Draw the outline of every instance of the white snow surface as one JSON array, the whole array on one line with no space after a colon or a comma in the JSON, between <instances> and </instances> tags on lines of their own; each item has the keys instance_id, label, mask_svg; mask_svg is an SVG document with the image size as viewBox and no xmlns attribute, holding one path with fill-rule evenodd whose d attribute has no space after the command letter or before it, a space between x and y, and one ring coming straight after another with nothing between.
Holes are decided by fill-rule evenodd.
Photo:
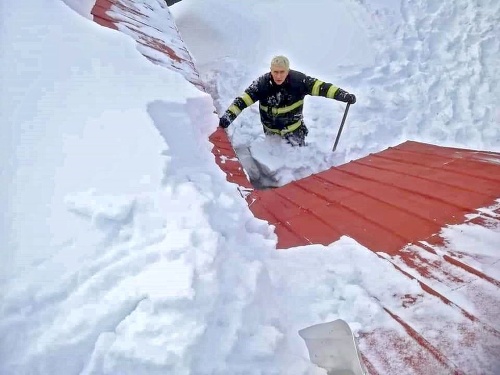
<instances>
[{"instance_id":1,"label":"white snow surface","mask_svg":"<svg viewBox=\"0 0 500 375\"><path fill-rule=\"evenodd\" d=\"M89 19L92 19L92 16L91 11L96 2L95 0L63 0L67 5L81 15Z\"/></svg>"},{"instance_id":2,"label":"white snow surface","mask_svg":"<svg viewBox=\"0 0 500 375\"><path fill-rule=\"evenodd\" d=\"M41 2L29 0L0 4L0 112L3 123L0 141L0 250L0 374L326 374L309 361L307 351L297 332L306 326L344 318L356 332L395 326L382 309L380 296L422 292L417 282L404 277L386 261L346 236L327 247L316 245L277 252L273 227L254 217L235 187L215 164L208 137L218 126L214 108L220 112L258 75L266 72L271 55L285 53L290 57L293 67L357 94L337 153L330 151L343 109L340 103L319 98L307 98L305 116L310 129L308 148L294 149L262 136L256 107L245 111L228 130L237 149L249 150L280 184L382 149L408 139L500 152L499 35L494 30L499 23L500 5L497 1L383 1L317 0L307 4L282 0L242 2L185 0L171 7L184 39L192 51L214 99L194 87L179 74L150 63L136 51L135 42L121 33L103 28L87 19L89 1L68 1L73 10L60 0ZM493 226L479 230L472 225L445 233L451 248L470 230L470 246L481 242L481 255L496 253L500 229ZM443 312L427 309L428 322Z\"/></svg>"},{"instance_id":3,"label":"white snow surface","mask_svg":"<svg viewBox=\"0 0 500 375\"><path fill-rule=\"evenodd\" d=\"M292 68L356 94L358 101L349 111L336 153L331 152L345 107L344 103L317 97L306 97L304 112L305 122L310 131L306 142L312 147L291 149L288 145L264 137L260 123L257 104L245 110L228 129L234 146L251 177L264 185L277 186L409 140L449 146L500 151L500 38L495 25L500 24L500 3L495 0L447 0L443 1L419 0L410 2L402 0L341 0L333 2L314 0L306 3L288 0L237 2L184 0L171 8L183 37L190 49L205 80L212 83L212 92L218 112L222 114L235 98L258 76L267 72L272 55L284 54L289 57Z\"/></svg>"}]
</instances>

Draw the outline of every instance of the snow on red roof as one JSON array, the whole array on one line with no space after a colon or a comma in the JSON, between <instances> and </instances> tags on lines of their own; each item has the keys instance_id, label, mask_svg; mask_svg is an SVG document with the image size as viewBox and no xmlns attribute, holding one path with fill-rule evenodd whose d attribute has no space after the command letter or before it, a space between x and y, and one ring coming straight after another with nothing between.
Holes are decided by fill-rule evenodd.
<instances>
[{"instance_id":1,"label":"snow on red roof","mask_svg":"<svg viewBox=\"0 0 500 375\"><path fill-rule=\"evenodd\" d=\"M373 296L379 300L389 318L397 322L400 331L375 330L362 335L359 345L370 374L400 375L401 365L413 374L462 374L466 369L471 373L479 374L489 371L478 367L476 355L478 350L493 363L500 358L500 322L498 317L500 302L500 281L493 271L500 263L500 243L497 254L481 255L467 244L451 251L443 238L443 229L454 224L475 224L481 226L500 227L500 154L435 146L416 142L407 142L380 152L275 189L253 190L224 131L219 129L210 137L216 162L226 173L228 181L236 183L256 217L266 220L275 227L280 249L309 244L329 244L344 236L351 237L393 265L396 269L419 283L422 292L418 294L396 295L384 290ZM162 5L162 22L170 26L159 29L154 21L155 9L145 16L134 5L140 1L97 0L92 12L97 23L126 32L155 53L142 52L152 61L182 72L193 84L202 85L195 66L171 18L167 7ZM423 308L436 308L443 313L433 321L420 321L418 311ZM173 36L180 42L171 47L167 43ZM165 59L158 61L156 51L164 54ZM159 32L169 34L163 39L157 37ZM481 246L481 238L476 238L475 246ZM460 319L447 319L458 314ZM400 353L398 358L393 358L393 353Z\"/></svg>"}]
</instances>

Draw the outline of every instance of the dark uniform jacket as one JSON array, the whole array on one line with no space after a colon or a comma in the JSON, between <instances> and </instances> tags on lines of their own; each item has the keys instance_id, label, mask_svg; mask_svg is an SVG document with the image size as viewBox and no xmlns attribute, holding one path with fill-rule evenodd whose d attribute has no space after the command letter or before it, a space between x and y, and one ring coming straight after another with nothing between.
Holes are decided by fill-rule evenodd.
<instances>
[{"instance_id":1,"label":"dark uniform jacket","mask_svg":"<svg viewBox=\"0 0 500 375\"><path fill-rule=\"evenodd\" d=\"M230 123L246 108L259 100L259 106L261 121L264 127L265 131L283 135L299 128L303 123L303 110L304 98L306 95L321 96L342 101L347 101L346 95L350 95L347 92L333 85L308 76L298 71L290 70L288 75L283 84L278 85L273 81L270 71L257 79L245 90L243 94L236 98L226 112L223 117Z\"/></svg>"}]
</instances>

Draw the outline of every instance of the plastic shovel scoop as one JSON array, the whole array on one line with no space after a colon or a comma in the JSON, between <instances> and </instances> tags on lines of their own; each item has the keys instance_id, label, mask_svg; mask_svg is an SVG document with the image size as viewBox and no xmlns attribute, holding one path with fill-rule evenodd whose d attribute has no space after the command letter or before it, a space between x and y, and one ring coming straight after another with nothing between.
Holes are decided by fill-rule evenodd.
<instances>
[{"instance_id":1,"label":"plastic shovel scoop","mask_svg":"<svg viewBox=\"0 0 500 375\"><path fill-rule=\"evenodd\" d=\"M352 332L348 324L342 318L331 322L314 325L299 331L299 335L304 339L309 352L310 360L319 367L326 369L329 375L367 375L366 369L362 363L358 347Z\"/></svg>"}]
</instances>

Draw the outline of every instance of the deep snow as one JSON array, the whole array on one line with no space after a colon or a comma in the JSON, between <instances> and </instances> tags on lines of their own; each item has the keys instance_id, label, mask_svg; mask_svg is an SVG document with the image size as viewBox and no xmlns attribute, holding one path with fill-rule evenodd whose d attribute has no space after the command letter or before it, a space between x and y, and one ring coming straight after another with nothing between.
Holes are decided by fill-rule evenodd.
<instances>
[{"instance_id":1,"label":"deep snow","mask_svg":"<svg viewBox=\"0 0 500 375\"><path fill-rule=\"evenodd\" d=\"M229 130L232 141L251 177L258 179L262 177L248 157L248 148L259 165L270 166L271 179L264 179L263 185L279 185L386 148L410 139L439 145L495 151L500 151L500 110L498 106L500 95L500 39L493 26L500 22L500 3L494 0L480 1L442 1L422 0L411 2L392 0L353 1L343 0L334 2L312 1L306 7L300 2L281 0L270 2L263 0L229 4L215 0L202 1L186 0L171 7L182 35L211 87L217 109L221 114L237 96L258 76L269 70L269 63L273 55L284 54L290 58L292 68L336 85L356 94L358 101L350 110L337 152L331 151L346 104L315 97L307 97L304 111L305 121L310 130L307 149L290 149L264 137L256 105L244 111Z\"/></svg>"},{"instance_id":2,"label":"deep snow","mask_svg":"<svg viewBox=\"0 0 500 375\"><path fill-rule=\"evenodd\" d=\"M208 137L218 125L211 97L187 83L181 75L147 62L127 36L96 25L56 0L42 4L31 0L1 6L1 115L5 122L0 143L1 230L0 374L277 374L325 374L310 362L298 329L343 317L357 333L382 327L396 329L381 307L394 302L393 295L422 292L418 283L403 277L390 264L345 236L328 247L316 245L276 252L274 228L253 217L239 193L215 164ZM256 108L247 110L229 130L236 148L250 148L282 183L410 139L448 145L499 151L499 36L493 32L500 14L497 1L417 1L408 6L405 1L315 1L305 11L302 3L260 0L249 3L185 0L171 7L184 37L200 66L219 112L258 75L266 71L269 58L278 52L289 55L294 67L350 90L359 96L336 154L330 152L343 105L314 97L306 103L306 118L311 130L308 149L269 148L261 133ZM483 254L494 254L500 230L466 225L443 230L451 251L464 237L482 246ZM432 307L419 312L422 330L441 318L460 322L461 318ZM84 14L89 4L72 1L74 9ZM478 352L475 359L480 363L491 363Z\"/></svg>"}]
</instances>

